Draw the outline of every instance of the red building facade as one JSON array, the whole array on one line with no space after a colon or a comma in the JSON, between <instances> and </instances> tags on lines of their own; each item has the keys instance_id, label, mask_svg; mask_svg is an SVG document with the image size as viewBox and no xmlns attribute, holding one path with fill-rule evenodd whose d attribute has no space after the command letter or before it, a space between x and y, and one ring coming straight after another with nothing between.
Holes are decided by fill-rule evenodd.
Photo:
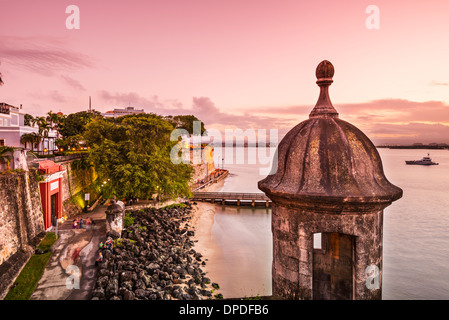
<instances>
[{"instance_id":1,"label":"red building facade","mask_svg":"<svg viewBox=\"0 0 449 320\"><path fill-rule=\"evenodd\" d=\"M53 225L55 225L56 220L62 218L62 179L64 170L63 170L61 165L56 164L52 161L45 160L39 163L39 172L44 176L44 181L41 181L39 185L44 218L45 229L49 228Z\"/></svg>"}]
</instances>

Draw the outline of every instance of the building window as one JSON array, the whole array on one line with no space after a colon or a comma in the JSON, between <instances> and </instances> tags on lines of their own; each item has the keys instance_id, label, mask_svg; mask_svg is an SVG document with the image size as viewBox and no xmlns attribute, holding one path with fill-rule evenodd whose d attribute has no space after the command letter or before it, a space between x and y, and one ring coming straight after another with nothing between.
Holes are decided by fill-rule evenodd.
<instances>
[{"instance_id":1,"label":"building window","mask_svg":"<svg viewBox=\"0 0 449 320\"><path fill-rule=\"evenodd\" d=\"M4 139L0 139L0 146L5 146L5 140Z\"/></svg>"},{"instance_id":2,"label":"building window","mask_svg":"<svg viewBox=\"0 0 449 320\"><path fill-rule=\"evenodd\" d=\"M10 123L11 126L18 126L19 124L19 119L18 115L15 114L11 114L11 118Z\"/></svg>"},{"instance_id":3,"label":"building window","mask_svg":"<svg viewBox=\"0 0 449 320\"><path fill-rule=\"evenodd\" d=\"M322 242L322 233L314 233L313 236L313 248L316 249L323 249Z\"/></svg>"}]
</instances>

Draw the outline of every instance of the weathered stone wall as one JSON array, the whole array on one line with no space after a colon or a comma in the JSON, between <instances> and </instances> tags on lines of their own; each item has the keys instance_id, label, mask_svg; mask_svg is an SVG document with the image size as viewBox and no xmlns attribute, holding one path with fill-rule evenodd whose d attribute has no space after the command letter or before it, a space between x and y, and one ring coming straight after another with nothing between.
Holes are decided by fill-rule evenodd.
<instances>
[{"instance_id":1,"label":"weathered stone wall","mask_svg":"<svg viewBox=\"0 0 449 320\"><path fill-rule=\"evenodd\" d=\"M0 265L20 249L26 245L40 233L44 230L43 214L38 184L34 171L24 172L5 173L0 176Z\"/></svg>"},{"instance_id":2,"label":"weathered stone wall","mask_svg":"<svg viewBox=\"0 0 449 320\"><path fill-rule=\"evenodd\" d=\"M71 170L71 162L66 162L64 163L59 163L62 167L64 171L62 181L62 192L63 212L63 216L67 217L71 217L79 213L83 210L77 205L71 201L72 195L77 188L77 185Z\"/></svg>"},{"instance_id":3,"label":"weathered stone wall","mask_svg":"<svg viewBox=\"0 0 449 320\"><path fill-rule=\"evenodd\" d=\"M81 191L82 191L84 185L83 184L81 180L80 182L76 175L72 169L71 164L73 162L69 161L71 162L58 163L63 166L62 167L65 172L63 176L63 196L62 200L63 202L71 198L71 196Z\"/></svg>"},{"instance_id":4,"label":"weathered stone wall","mask_svg":"<svg viewBox=\"0 0 449 320\"><path fill-rule=\"evenodd\" d=\"M382 276L382 234L383 210L374 210L360 215L353 212L343 212L339 214L316 213L298 208L290 208L273 203L272 212L273 256L273 295L290 299L313 299L313 233L337 233L354 236L355 240L354 278L354 299L381 299L381 285L378 289L366 287L367 274L365 269L370 266L375 266L379 269L380 284Z\"/></svg>"},{"instance_id":5,"label":"weathered stone wall","mask_svg":"<svg viewBox=\"0 0 449 320\"><path fill-rule=\"evenodd\" d=\"M199 180L203 180L207 179L208 173L208 165L206 164L199 164L197 165L193 165L194 171L194 173L192 177L192 182L196 183Z\"/></svg>"},{"instance_id":6,"label":"weathered stone wall","mask_svg":"<svg viewBox=\"0 0 449 320\"><path fill-rule=\"evenodd\" d=\"M215 166L213 156L213 148L207 147L197 151L190 150L190 159L192 163L194 169L194 173L191 180L194 184L199 180L203 180L207 179L208 175L215 170ZM202 163L197 163L200 161Z\"/></svg>"},{"instance_id":7,"label":"weathered stone wall","mask_svg":"<svg viewBox=\"0 0 449 320\"><path fill-rule=\"evenodd\" d=\"M64 171L62 181L62 187L63 215L69 218L81 213L85 205L84 199L84 195L80 196L79 197L79 193L86 189L93 183L96 178L96 174L92 168L87 169L83 169L78 172L72 168L71 161L59 163L58 164L62 165ZM91 203L96 200L91 197Z\"/></svg>"}]
</instances>

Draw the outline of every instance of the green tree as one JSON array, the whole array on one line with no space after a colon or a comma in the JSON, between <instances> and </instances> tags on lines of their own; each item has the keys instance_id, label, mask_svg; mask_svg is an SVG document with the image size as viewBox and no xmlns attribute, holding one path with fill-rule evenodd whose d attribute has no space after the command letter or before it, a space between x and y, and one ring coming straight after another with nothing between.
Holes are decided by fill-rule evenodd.
<instances>
[{"instance_id":1,"label":"green tree","mask_svg":"<svg viewBox=\"0 0 449 320\"><path fill-rule=\"evenodd\" d=\"M5 170L10 170L10 163L12 159L13 155L14 149L13 147L5 146L0 146L0 163L6 163L7 165L7 169Z\"/></svg>"},{"instance_id":2,"label":"green tree","mask_svg":"<svg viewBox=\"0 0 449 320\"><path fill-rule=\"evenodd\" d=\"M165 118L177 129L184 129L188 131L191 135L194 134L194 121L200 121L198 118L193 115L179 115L175 116L166 116ZM203 122L201 122L201 136L206 130Z\"/></svg>"},{"instance_id":3,"label":"green tree","mask_svg":"<svg viewBox=\"0 0 449 320\"><path fill-rule=\"evenodd\" d=\"M63 139L73 136L80 135L84 133L87 124L93 120L94 118L101 117L100 112L94 110L93 112L83 111L79 112L70 114L60 120L59 128L59 132Z\"/></svg>"},{"instance_id":4,"label":"green tree","mask_svg":"<svg viewBox=\"0 0 449 320\"><path fill-rule=\"evenodd\" d=\"M31 146L31 148L30 149L34 151L38 146L42 139L38 133L34 132L32 133L27 133L23 134L20 138L20 143L24 145L25 149L26 148L29 143Z\"/></svg>"},{"instance_id":5,"label":"green tree","mask_svg":"<svg viewBox=\"0 0 449 320\"><path fill-rule=\"evenodd\" d=\"M64 115L56 113L53 113L51 109L47 114L46 120L50 125L51 129L59 131L62 125L65 118Z\"/></svg>"},{"instance_id":6,"label":"green tree","mask_svg":"<svg viewBox=\"0 0 449 320\"><path fill-rule=\"evenodd\" d=\"M25 114L24 117L24 125L27 126L32 126L35 122L34 123L34 118L33 116L29 114Z\"/></svg>"},{"instance_id":7,"label":"green tree","mask_svg":"<svg viewBox=\"0 0 449 320\"><path fill-rule=\"evenodd\" d=\"M58 147L58 148L69 151L74 149L77 150L80 148L83 137L80 135L73 135L75 136L70 136L64 139L56 139L55 143Z\"/></svg>"},{"instance_id":8,"label":"green tree","mask_svg":"<svg viewBox=\"0 0 449 320\"><path fill-rule=\"evenodd\" d=\"M42 143L42 151L44 148L44 143L45 139L47 139L49 135L49 131L52 129L50 125L45 117L37 117L35 118L37 125L38 123L38 133Z\"/></svg>"},{"instance_id":9,"label":"green tree","mask_svg":"<svg viewBox=\"0 0 449 320\"><path fill-rule=\"evenodd\" d=\"M143 199L151 198L152 194L156 192L174 198L189 195L189 182L193 171L192 166L185 164L176 165L171 162L170 155L171 148L176 144L170 140L170 134L174 128L173 124L166 120L161 116L153 114L138 114L111 119L96 118L86 126L86 130L83 136L86 142L90 147L90 158L103 185L103 191L107 197L115 195L119 198L128 197L137 197Z\"/></svg>"}]
</instances>

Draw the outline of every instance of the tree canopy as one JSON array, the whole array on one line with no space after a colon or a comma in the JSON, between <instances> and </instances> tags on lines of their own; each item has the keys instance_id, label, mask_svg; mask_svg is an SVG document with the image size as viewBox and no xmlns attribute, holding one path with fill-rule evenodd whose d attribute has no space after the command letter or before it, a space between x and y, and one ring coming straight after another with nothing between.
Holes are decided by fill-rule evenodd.
<instances>
[{"instance_id":1,"label":"tree canopy","mask_svg":"<svg viewBox=\"0 0 449 320\"><path fill-rule=\"evenodd\" d=\"M172 197L185 196L189 194L189 183L193 170L190 164L173 164L170 159L170 151L176 142L170 141L170 134L175 127L171 122L156 114L137 114L113 118L96 118L86 125L86 129L83 136L90 149L89 156L103 185L103 191L107 197L115 195L119 198L128 197L135 197L143 199L148 199L155 193L163 194Z\"/></svg>"},{"instance_id":2,"label":"tree canopy","mask_svg":"<svg viewBox=\"0 0 449 320\"><path fill-rule=\"evenodd\" d=\"M27 113L24 116L24 125L27 126L33 126L34 118L33 116Z\"/></svg>"},{"instance_id":3,"label":"tree canopy","mask_svg":"<svg viewBox=\"0 0 449 320\"><path fill-rule=\"evenodd\" d=\"M6 163L7 165L6 171L10 170L10 162L11 162L13 158L14 148L9 146L0 146L0 163Z\"/></svg>"},{"instance_id":4,"label":"tree canopy","mask_svg":"<svg viewBox=\"0 0 449 320\"><path fill-rule=\"evenodd\" d=\"M82 111L70 114L60 120L60 122L58 126L59 132L63 139L74 136L82 134L86 128L86 125L94 119L94 118L101 117L101 113L94 110L90 112L88 111ZM55 119L52 115L49 114L49 117Z\"/></svg>"},{"instance_id":5,"label":"tree canopy","mask_svg":"<svg viewBox=\"0 0 449 320\"><path fill-rule=\"evenodd\" d=\"M174 129L184 129L188 131L191 135L195 134L199 134L203 135L203 134L206 130L203 122L201 122L201 132L194 132L194 122L196 121L200 122L200 121L196 116L192 115L178 115L176 116L168 116L164 117L176 128Z\"/></svg>"}]
</instances>

